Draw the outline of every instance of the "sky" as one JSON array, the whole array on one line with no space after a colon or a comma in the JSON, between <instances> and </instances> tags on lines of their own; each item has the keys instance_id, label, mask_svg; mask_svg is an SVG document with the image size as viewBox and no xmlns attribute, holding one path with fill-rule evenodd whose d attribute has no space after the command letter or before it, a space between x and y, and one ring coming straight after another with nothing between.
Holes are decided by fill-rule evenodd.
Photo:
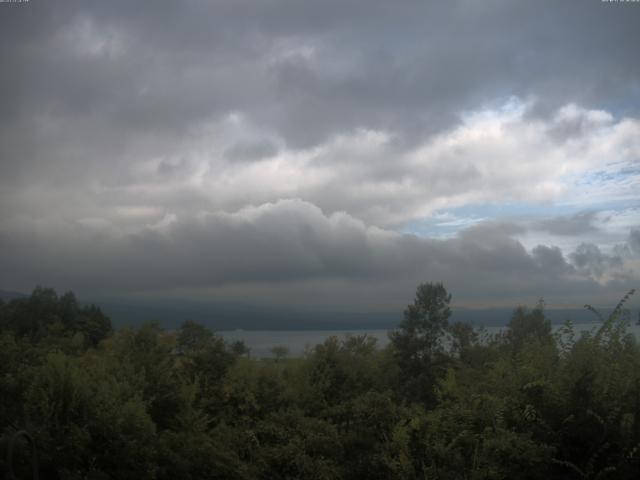
<instances>
[{"instance_id":1,"label":"sky","mask_svg":"<svg viewBox=\"0 0 640 480\"><path fill-rule=\"evenodd\" d=\"M38 283L87 298L162 299L353 312L398 311L411 300L418 283L442 281L453 296L453 305L470 308L533 304L542 296L549 306L612 305L640 281L640 3L591 0L397 2L369 0L91 1L32 1L0 5L0 290L29 291Z\"/></svg>"}]
</instances>

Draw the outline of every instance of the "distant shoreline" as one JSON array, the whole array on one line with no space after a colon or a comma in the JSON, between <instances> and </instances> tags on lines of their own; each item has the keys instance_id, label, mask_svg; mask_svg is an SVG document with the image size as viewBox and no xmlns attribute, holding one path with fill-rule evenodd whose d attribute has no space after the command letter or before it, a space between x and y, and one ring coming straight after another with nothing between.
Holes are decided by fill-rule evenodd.
<instances>
[{"instance_id":1,"label":"distant shoreline","mask_svg":"<svg viewBox=\"0 0 640 480\"><path fill-rule=\"evenodd\" d=\"M306 347L323 343L326 339L332 336L344 337L348 335L365 335L376 338L378 347L383 348L389 343L387 329L364 329L295 330L222 330L215 332L228 341L242 340L250 350L252 356L263 358L273 357L271 349L277 346L283 346L287 348L290 356L295 357L303 355ZM573 323L574 332L578 335L586 331L592 331L602 324L598 322ZM627 330L640 340L640 326L632 322ZM507 327L506 326L485 326L484 329L490 334L494 334ZM554 332L561 328L563 324L552 324Z\"/></svg>"}]
</instances>

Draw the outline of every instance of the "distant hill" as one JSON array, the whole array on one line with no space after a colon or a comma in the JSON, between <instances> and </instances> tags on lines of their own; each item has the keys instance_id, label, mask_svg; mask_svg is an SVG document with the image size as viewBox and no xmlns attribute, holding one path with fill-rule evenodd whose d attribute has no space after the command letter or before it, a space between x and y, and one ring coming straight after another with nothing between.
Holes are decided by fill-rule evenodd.
<instances>
[{"instance_id":1,"label":"distant hill","mask_svg":"<svg viewBox=\"0 0 640 480\"><path fill-rule=\"evenodd\" d=\"M396 327L402 318L402 311L365 312L323 311L259 307L247 305L176 302L161 300L154 302L129 302L112 300L114 301L94 301L111 319L114 326L136 326L148 320L157 320L166 328L176 328L186 319L200 322L215 330L341 330L364 329L391 329ZM515 308L471 309L454 308L450 322L462 321L478 326L505 326L509 321ZM575 323L586 323L596 320L591 312L583 309L548 309L544 312L552 324L560 324L569 318Z\"/></svg>"},{"instance_id":2,"label":"distant hill","mask_svg":"<svg viewBox=\"0 0 640 480\"><path fill-rule=\"evenodd\" d=\"M106 300L80 301L81 304L93 303L101 307L104 313L110 317L114 327L131 326L138 326L146 321L158 320L164 328L178 328L183 321L188 319L200 322L215 330L342 330L365 329L394 329L402 319L402 311L353 312L302 310L234 304L217 304L202 302L172 301L160 299L156 301L130 301L114 299ZM493 327L507 325L515 308L466 309L462 308L453 308L450 322L460 321L479 326ZM560 324L570 318L575 323L587 323L597 320L592 313L584 309L548 309L544 312L552 324ZM12 291L0 290L0 299L7 301L14 299L27 298L28 294ZM608 310L603 310L603 314L608 314Z\"/></svg>"},{"instance_id":3,"label":"distant hill","mask_svg":"<svg viewBox=\"0 0 640 480\"><path fill-rule=\"evenodd\" d=\"M20 292L10 291L0 290L0 299L4 301L7 301L15 299L24 298L28 297L28 295Z\"/></svg>"},{"instance_id":4,"label":"distant hill","mask_svg":"<svg viewBox=\"0 0 640 480\"><path fill-rule=\"evenodd\" d=\"M177 328L187 319L202 323L215 330L329 330L352 329L384 329L394 327L401 318L401 312L318 312L318 311L260 307L248 305L226 304L215 304L192 302L173 302L162 300L152 302L98 301L91 302L99 306L111 319L114 327L127 326L136 326L148 320L158 320L164 328Z\"/></svg>"}]
</instances>

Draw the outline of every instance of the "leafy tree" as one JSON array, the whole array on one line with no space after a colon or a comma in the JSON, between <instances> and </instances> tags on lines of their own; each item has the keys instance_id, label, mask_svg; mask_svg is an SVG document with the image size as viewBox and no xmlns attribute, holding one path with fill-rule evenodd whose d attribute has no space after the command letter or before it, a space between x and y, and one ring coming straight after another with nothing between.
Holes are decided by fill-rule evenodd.
<instances>
[{"instance_id":1,"label":"leafy tree","mask_svg":"<svg viewBox=\"0 0 640 480\"><path fill-rule=\"evenodd\" d=\"M287 357L289 353L289 349L285 346L278 345L273 347L272 347L270 351L275 358L276 362L281 360Z\"/></svg>"},{"instance_id":2,"label":"leafy tree","mask_svg":"<svg viewBox=\"0 0 640 480\"><path fill-rule=\"evenodd\" d=\"M75 331L82 333L88 341L91 346L97 346L99 342L105 339L111 334L112 330L110 319L102 312L100 308L94 305L91 305L79 308L75 324L76 326Z\"/></svg>"},{"instance_id":3,"label":"leafy tree","mask_svg":"<svg viewBox=\"0 0 640 480\"><path fill-rule=\"evenodd\" d=\"M82 347L95 346L112 332L110 319L96 305L80 306L72 292L68 292L59 297L53 289L37 286L29 298L11 300L3 309L3 314L0 318L0 326L4 329L13 331L18 337L29 339L33 343L47 342L51 344L56 343L62 346L75 336L79 339Z\"/></svg>"},{"instance_id":4,"label":"leafy tree","mask_svg":"<svg viewBox=\"0 0 640 480\"><path fill-rule=\"evenodd\" d=\"M533 310L529 311L524 307L520 306L515 310L509 323L506 335L506 339L515 351L519 350L528 343L534 342L550 344L553 340L550 323L546 318L544 314L544 301L541 299Z\"/></svg>"},{"instance_id":5,"label":"leafy tree","mask_svg":"<svg viewBox=\"0 0 640 480\"><path fill-rule=\"evenodd\" d=\"M244 356L249 356L250 354L250 349L243 340L234 340L231 344L231 350L233 354L239 357Z\"/></svg>"},{"instance_id":6,"label":"leafy tree","mask_svg":"<svg viewBox=\"0 0 640 480\"><path fill-rule=\"evenodd\" d=\"M25 415L27 424L36 437L42 463L57 471L61 478L84 478L102 473L114 478L153 478L154 466L154 440L155 428L140 397L132 397L127 394L127 389L98 365L92 366L58 353L47 356L45 363L36 369L33 381L25 395Z\"/></svg>"},{"instance_id":7,"label":"leafy tree","mask_svg":"<svg viewBox=\"0 0 640 480\"><path fill-rule=\"evenodd\" d=\"M37 287L31 297L0 304L0 474L4 469L7 444L17 430L27 430L37 441L40 459L40 478L91 479L123 478L248 479L441 479L566 478L635 480L640 469L640 345L627 329L631 316L622 308L631 291L606 319L593 309L603 324L587 334L577 335L569 322L554 336L541 303L533 309L516 308L505 333L492 336L464 324L448 325L450 296L441 284L422 284L387 348L378 349L374 338L363 336L331 337L299 358L263 359L245 357L241 350L200 324L186 321L178 332L164 331L157 322L112 332L108 320L98 309L82 306L70 292L58 297L53 290Z\"/></svg>"},{"instance_id":8,"label":"leafy tree","mask_svg":"<svg viewBox=\"0 0 640 480\"><path fill-rule=\"evenodd\" d=\"M478 334L470 324L461 322L456 322L449 327L449 331L451 338L451 353L465 363L471 363L474 359L474 351L479 345L478 341L479 339Z\"/></svg>"},{"instance_id":9,"label":"leafy tree","mask_svg":"<svg viewBox=\"0 0 640 480\"><path fill-rule=\"evenodd\" d=\"M340 437L336 428L328 422L305 415L301 410L288 410L271 414L256 426L255 435L257 443L260 447L253 459L260 472L256 478L268 480L301 479L327 480L341 478L340 462L342 455Z\"/></svg>"},{"instance_id":10,"label":"leafy tree","mask_svg":"<svg viewBox=\"0 0 640 480\"><path fill-rule=\"evenodd\" d=\"M194 321L188 320L181 325L177 339L177 348L180 349L181 353L190 353L200 351L207 347L213 341L214 337L213 332L203 325Z\"/></svg>"},{"instance_id":11,"label":"leafy tree","mask_svg":"<svg viewBox=\"0 0 640 480\"><path fill-rule=\"evenodd\" d=\"M421 401L428 405L433 405L434 399L434 389L436 381L442 371L444 356L442 345L442 340L448 325L448 320L451 314L449 306L451 297L442 283L424 283L417 287L415 298L413 303L407 306L404 312L404 318L397 330L390 332L390 338L399 367L401 371L403 387L406 395L411 400Z\"/></svg>"},{"instance_id":12,"label":"leafy tree","mask_svg":"<svg viewBox=\"0 0 640 480\"><path fill-rule=\"evenodd\" d=\"M237 354L227 346L223 339L201 324L191 321L185 321L179 332L176 343L176 351L180 356L180 364L181 370L188 380L198 385L198 401L208 414L214 415L223 405L223 387L225 376L237 358Z\"/></svg>"}]
</instances>

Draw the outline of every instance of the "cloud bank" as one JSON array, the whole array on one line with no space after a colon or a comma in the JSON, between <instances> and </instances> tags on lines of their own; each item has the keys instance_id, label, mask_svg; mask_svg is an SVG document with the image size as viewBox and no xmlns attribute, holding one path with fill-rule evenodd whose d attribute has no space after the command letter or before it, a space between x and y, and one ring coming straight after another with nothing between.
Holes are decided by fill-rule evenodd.
<instances>
[{"instance_id":1,"label":"cloud bank","mask_svg":"<svg viewBox=\"0 0 640 480\"><path fill-rule=\"evenodd\" d=\"M285 200L256 207L246 207L233 213L210 213L182 217L144 228L136 233L115 235L105 226L80 224L33 226L2 235L4 250L2 260L16 285L28 285L33 277L47 283L78 286L79 291L98 292L131 292L187 290L210 292L242 292L245 286L253 291L254 302L273 301L273 288L279 289L282 302L290 291L303 292L310 297L350 285L356 290L380 291L382 302L373 294L367 302L378 308L388 307L402 301L418 282L431 279L444 281L463 300L496 305L508 301L530 299L532 292L553 302L574 301L588 295L605 302L638 280L638 230L633 231L626 242L617 245L618 255L606 255L594 244L584 243L567 256L557 247L539 245L529 252L515 237L524 228L516 224L487 222L464 230L454 238L438 240L414 236L370 226L346 213L325 214L313 204L299 200Z\"/></svg>"}]
</instances>

